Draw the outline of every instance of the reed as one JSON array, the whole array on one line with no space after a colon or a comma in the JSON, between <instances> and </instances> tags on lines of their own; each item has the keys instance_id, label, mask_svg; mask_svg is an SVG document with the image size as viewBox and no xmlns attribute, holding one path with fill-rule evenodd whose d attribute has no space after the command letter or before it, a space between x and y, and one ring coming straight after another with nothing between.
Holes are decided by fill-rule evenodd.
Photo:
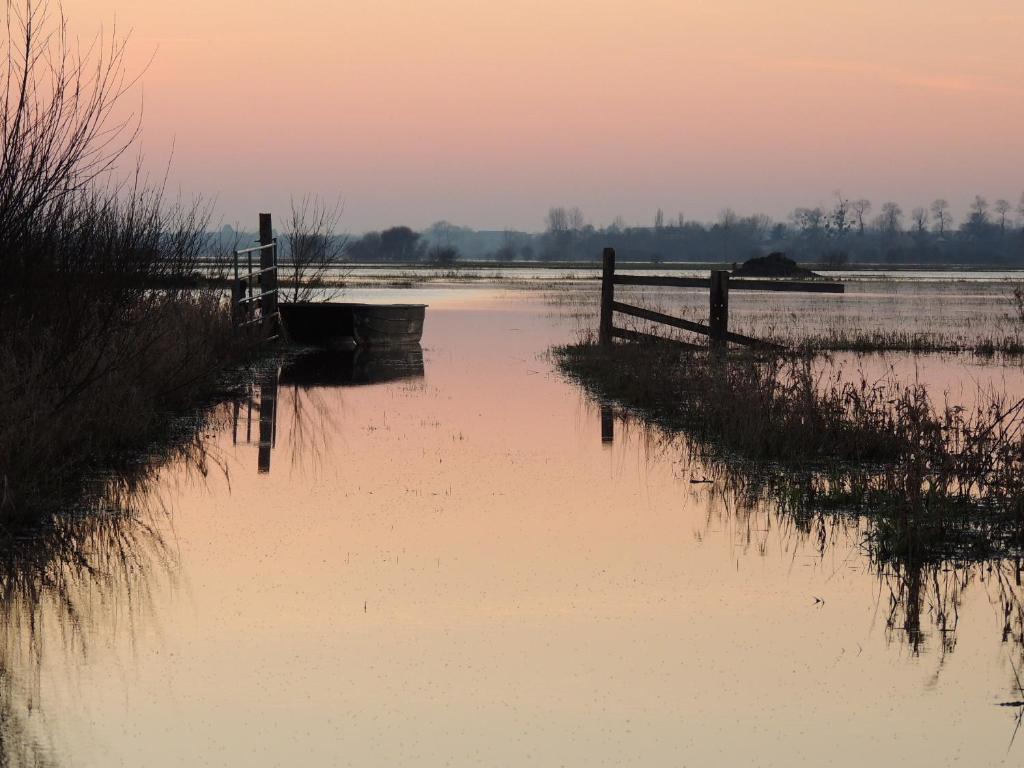
<instances>
[{"instance_id":1,"label":"reed","mask_svg":"<svg viewBox=\"0 0 1024 768\"><path fill-rule=\"evenodd\" d=\"M8 94L0 120L0 273L4 278L0 308L0 523L37 516L53 505L65 503L87 476L116 460L119 455L145 445L170 416L186 408L213 385L217 371L242 358L247 350L231 335L229 309L216 289L193 287L207 240L208 206L169 199L161 185L150 185L138 169L125 180L115 174L119 163L138 135L138 125L116 120L131 82L124 69L124 42L115 38L80 48L71 43L62 17L55 23L44 3L29 4L24 14L8 19L6 69L0 69L0 81Z\"/></svg>"},{"instance_id":2,"label":"reed","mask_svg":"<svg viewBox=\"0 0 1024 768\"><path fill-rule=\"evenodd\" d=\"M977 557L1018 552L1024 542L1024 401L1010 401L998 393L980 393L977 406L970 409L948 403L936 404L924 385L899 382L892 374L873 382L860 375L849 379L843 370L805 356L764 356L748 353L724 356L679 351L667 345L624 344L605 349L586 342L553 350L559 367L598 398L615 401L645 419L669 429L681 430L704 446L707 458L743 465L751 495L771 498L800 516L819 510L844 511L872 518L871 543L883 559L933 560L953 555Z\"/></svg>"}]
</instances>

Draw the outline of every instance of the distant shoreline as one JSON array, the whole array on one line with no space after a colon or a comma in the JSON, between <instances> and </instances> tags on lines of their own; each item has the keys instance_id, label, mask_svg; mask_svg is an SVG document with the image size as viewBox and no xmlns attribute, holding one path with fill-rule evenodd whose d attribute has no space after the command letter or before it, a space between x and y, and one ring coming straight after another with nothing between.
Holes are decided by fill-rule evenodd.
<instances>
[{"instance_id":1,"label":"distant shoreline","mask_svg":"<svg viewBox=\"0 0 1024 768\"><path fill-rule=\"evenodd\" d=\"M424 262L340 262L330 265L329 269L413 269L449 272L465 269L541 269L560 270L583 269L601 270L600 261L508 261L466 260L448 264L436 264ZM998 264L938 264L928 263L902 264L860 262L837 267L818 262L796 262L801 266L816 271L831 272L884 271L902 272L914 271L997 272L1024 272L1024 266L1010 266ZM620 268L635 270L697 270L732 269L734 263L669 261L657 263L620 261ZM215 261L199 262L202 267L218 266ZM282 268L287 267L287 263L282 261Z\"/></svg>"}]
</instances>

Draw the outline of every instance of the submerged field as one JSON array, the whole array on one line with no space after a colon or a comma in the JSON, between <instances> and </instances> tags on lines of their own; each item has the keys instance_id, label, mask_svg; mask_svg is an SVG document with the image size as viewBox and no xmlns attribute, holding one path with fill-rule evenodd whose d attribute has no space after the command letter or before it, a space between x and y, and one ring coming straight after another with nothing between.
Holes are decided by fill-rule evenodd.
<instances>
[{"instance_id":1,"label":"submerged field","mask_svg":"<svg viewBox=\"0 0 1024 768\"><path fill-rule=\"evenodd\" d=\"M907 271L891 270L819 271L826 279L843 281L847 289L844 295L732 292L730 299L730 329L737 332L808 350L833 351L920 351L1024 354L1024 309L1018 292L1024 284L1024 271L917 270ZM529 267L502 266L490 268L477 265L469 267L434 268L357 266L338 271L327 281L356 290L379 287L424 290L447 287L498 287L545 292L551 303L579 320L582 327L595 327L600 287L600 270L587 266ZM707 322L707 290L618 287L617 299L688 319ZM706 276L706 269L634 267L626 263L618 271L623 274ZM624 328L649 329L649 324L630 318L623 321Z\"/></svg>"},{"instance_id":2,"label":"submerged field","mask_svg":"<svg viewBox=\"0 0 1024 768\"><path fill-rule=\"evenodd\" d=\"M401 289L393 275L364 276L375 287L349 288L349 299L429 303L422 353L312 365L290 362L253 380L252 397L216 411L198 444L162 465L151 482L133 492L128 512L50 532L29 556L5 565L3 741L15 764L146 765L289 763L300 753L308 764L639 765L943 764L968 754L972 765L1017 764L1024 756L1024 741L1014 737L1024 698L1018 676L1024 663L1024 594L1018 557L949 557L925 563L878 558L868 517L786 504L743 465L713 454L694 436L656 428L591 396L559 372L548 350L586 337L596 315L597 284L588 276L504 275L500 278L426 280ZM916 276L855 281L843 297L736 296L732 308L736 327L763 336L770 317L790 330L889 328L976 341L1015 323L1006 280L954 282ZM1024 376L1016 356L888 354L836 356L836 366L920 381L940 399L977 400L978 386L1024 396ZM651 291L636 302L703 317L704 293Z\"/></svg>"}]
</instances>

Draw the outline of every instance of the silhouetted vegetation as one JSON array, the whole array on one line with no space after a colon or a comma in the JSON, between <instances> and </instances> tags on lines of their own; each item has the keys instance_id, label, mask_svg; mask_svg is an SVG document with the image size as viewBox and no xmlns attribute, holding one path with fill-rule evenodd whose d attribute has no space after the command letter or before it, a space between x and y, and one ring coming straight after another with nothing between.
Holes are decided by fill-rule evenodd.
<instances>
[{"instance_id":1,"label":"silhouetted vegetation","mask_svg":"<svg viewBox=\"0 0 1024 768\"><path fill-rule=\"evenodd\" d=\"M55 23L45 4L28 6L25 16L10 14L2 86L8 95L0 121L0 273L5 277L0 300L0 359L4 373L0 389L0 513L9 521L12 515L31 515L77 491L85 477L135 446L142 445L166 425L167 414L190 405L211 383L213 373L242 354L231 331L229 312L217 293L188 288L206 243L207 211L200 205L168 201L160 187L149 187L138 172L127 182L115 181L115 168L138 135L138 122L118 121L131 80L124 71L124 43L114 37L80 49L70 43L63 19Z\"/></svg>"},{"instance_id":2,"label":"silhouetted vegetation","mask_svg":"<svg viewBox=\"0 0 1024 768\"><path fill-rule=\"evenodd\" d=\"M606 348L587 343L556 349L558 366L598 396L616 401L667 427L678 428L708 447L708 455L760 462L762 485L800 514L820 508L868 515L874 522L875 549L886 559L935 560L954 555L988 556L1019 552L1024 540L1024 401L1009 402L996 395L982 397L974 410L948 403L937 407L922 384L904 384L891 377L872 382L860 377L847 381L841 372L814 363L810 358L680 352L668 345L624 344Z\"/></svg>"},{"instance_id":3,"label":"silhouetted vegetation","mask_svg":"<svg viewBox=\"0 0 1024 768\"><path fill-rule=\"evenodd\" d=\"M454 264L459 259L459 252L454 246L438 244L431 246L427 253L428 261L433 264L444 265Z\"/></svg>"},{"instance_id":4,"label":"silhouetted vegetation","mask_svg":"<svg viewBox=\"0 0 1024 768\"><path fill-rule=\"evenodd\" d=\"M171 463L184 477L201 480L212 472L228 472L207 449L207 434L227 425L230 408L213 405L195 410L117 474L87 483L73 508L54 508L38 514L30 527L0 528L0 766L44 766L61 764L38 720L40 672L55 644L62 645L73 662L85 658L100 626L105 640L132 635L139 612L148 612L156 585L176 579L177 548L163 538L164 517L171 511L153 491L163 469Z\"/></svg>"},{"instance_id":5,"label":"silhouetted vegetation","mask_svg":"<svg viewBox=\"0 0 1024 768\"><path fill-rule=\"evenodd\" d=\"M421 238L420 234L405 226L396 226L380 232L371 232L352 242L348 250L348 256L351 261L360 262L416 262L425 260L428 245Z\"/></svg>"},{"instance_id":6,"label":"silhouetted vegetation","mask_svg":"<svg viewBox=\"0 0 1024 768\"><path fill-rule=\"evenodd\" d=\"M859 514L861 505L828 488L825 472L808 467L799 471L769 462L744 461L711 443L648 420L646 412L604 405L601 410L615 421L624 438L642 441L646 453L701 471L697 481L691 473L693 492L709 494L716 502L708 505L707 529L738 532L737 546L764 552L769 539L776 538L789 552L803 546L822 559L852 537L864 536L863 547L879 581L879 605L889 639L906 643L915 655L928 646L934 635L941 653L954 652L958 637L958 609L971 585L987 584L993 607L993 630L1020 655L1024 648L1024 563L1019 556L999 557L986 540L988 533L985 517L964 517L961 522L975 521L977 525L944 534L945 556L930 561L912 558L888 548L870 519L865 525Z\"/></svg>"},{"instance_id":7,"label":"silhouetted vegetation","mask_svg":"<svg viewBox=\"0 0 1024 768\"><path fill-rule=\"evenodd\" d=\"M286 279L282 299L294 302L308 301L315 297L324 300L331 298L331 292L325 292L321 287L328 270L342 260L347 246L347 238L337 233L342 211L340 202L330 205L316 196L306 196L297 201L292 201L279 271Z\"/></svg>"},{"instance_id":8,"label":"silhouetted vegetation","mask_svg":"<svg viewBox=\"0 0 1024 768\"><path fill-rule=\"evenodd\" d=\"M903 264L1024 265L1024 194L1017 207L1002 199L990 205L984 197L975 197L965 218L958 224L952 216L950 204L942 198L912 210L908 216L897 202L884 202L872 218L873 204L865 199L849 199L837 194L831 205L796 208L784 222L761 214L741 215L727 208L712 222L689 221L681 214L670 220L659 209L652 225L628 226L620 217L605 227L589 223L580 208L552 207L546 215L543 232L479 231L440 221L418 234L405 226L368 234L355 243L350 255L353 261L424 261L430 244L454 246L467 258L509 261L596 261L604 247L614 247L621 261L656 262L674 261L731 264L779 251L796 260L835 269L851 264Z\"/></svg>"}]
</instances>

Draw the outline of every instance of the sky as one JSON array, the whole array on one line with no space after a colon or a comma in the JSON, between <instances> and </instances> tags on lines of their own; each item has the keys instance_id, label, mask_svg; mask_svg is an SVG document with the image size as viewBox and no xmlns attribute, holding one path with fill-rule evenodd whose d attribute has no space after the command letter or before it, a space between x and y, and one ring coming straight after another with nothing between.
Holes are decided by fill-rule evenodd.
<instances>
[{"instance_id":1,"label":"sky","mask_svg":"<svg viewBox=\"0 0 1024 768\"><path fill-rule=\"evenodd\" d=\"M961 213L976 194L1018 202L1024 187L1024 5L1002 0L522 0L489 3L478 0L175 0L63 0L72 31L85 40L102 28L130 34L128 67L145 71L132 106L144 105L143 152L152 168L165 167L173 147L171 182L185 194L215 199L218 222L253 228L261 209L283 220L291 199L308 193L345 201L344 227L354 233L400 223L421 227L442 219L478 228L539 230L550 205L579 206L596 226L621 216L629 223L651 223L659 206L669 218L712 220L724 208L785 218L794 207L831 203L837 191L849 197L899 201L907 211L943 196Z\"/></svg>"}]
</instances>

